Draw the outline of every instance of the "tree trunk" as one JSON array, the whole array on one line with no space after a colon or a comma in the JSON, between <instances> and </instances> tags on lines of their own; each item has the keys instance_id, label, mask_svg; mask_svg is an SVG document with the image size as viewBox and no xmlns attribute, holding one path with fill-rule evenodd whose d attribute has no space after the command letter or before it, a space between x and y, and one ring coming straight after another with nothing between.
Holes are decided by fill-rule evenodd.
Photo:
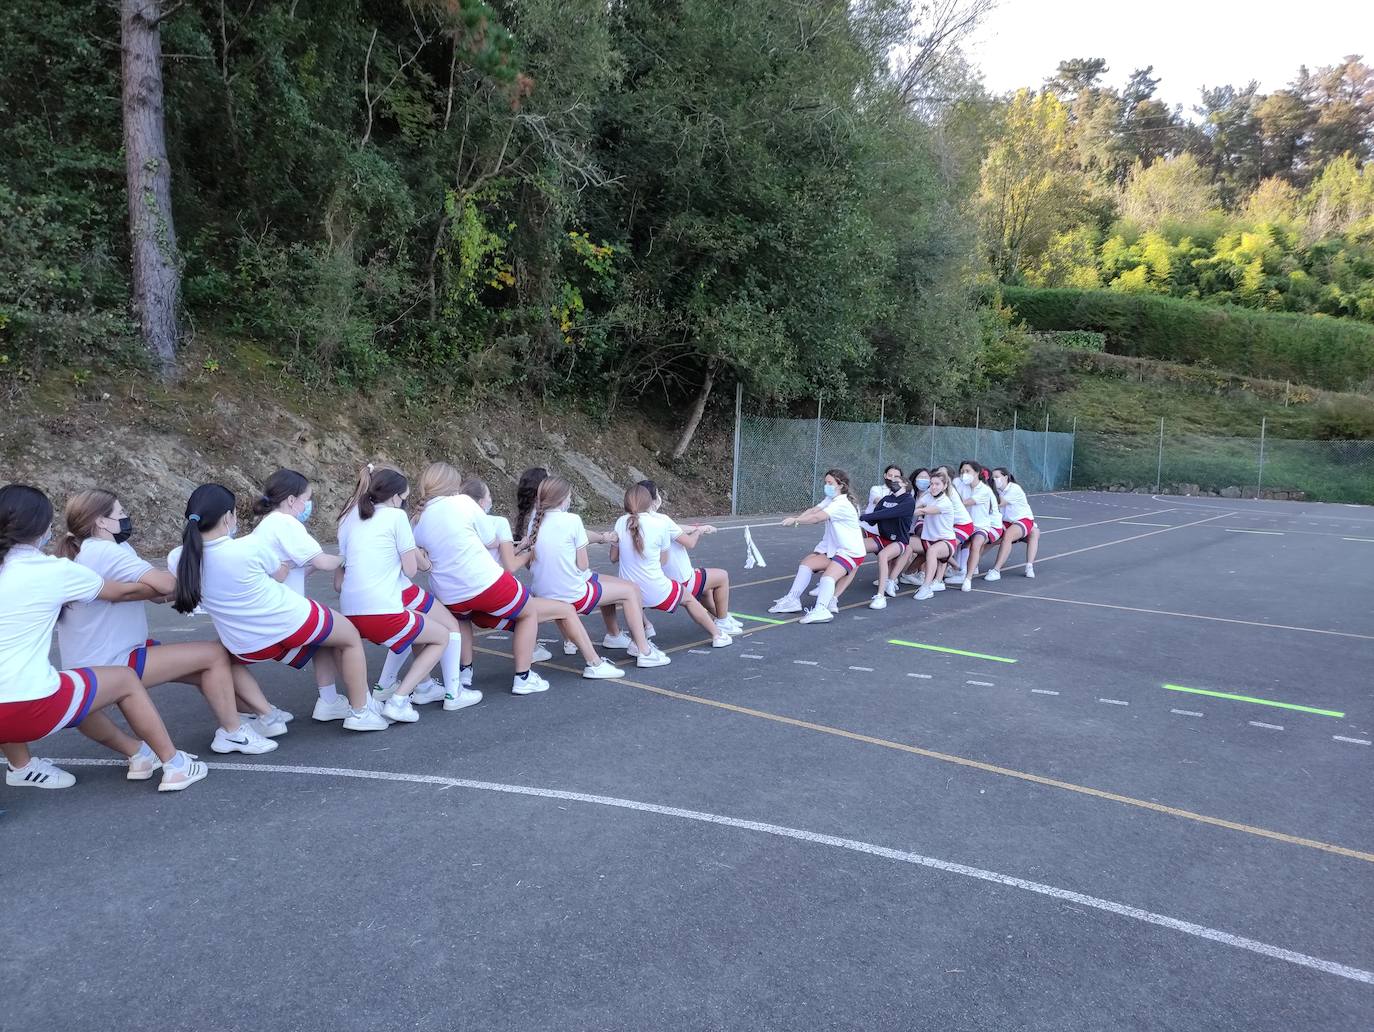
<instances>
[{"instance_id":1,"label":"tree trunk","mask_svg":"<svg viewBox=\"0 0 1374 1032\"><path fill-rule=\"evenodd\" d=\"M180 275L172 213L170 171L165 140L160 22L163 12L160 0L121 0L122 84L123 135L125 152L133 285L133 304L144 343L156 360L165 379L174 372L176 346L179 339L178 318Z\"/></svg>"},{"instance_id":2,"label":"tree trunk","mask_svg":"<svg viewBox=\"0 0 1374 1032\"><path fill-rule=\"evenodd\" d=\"M680 438L672 453L672 460L680 460L688 450L701 421L713 385L717 362L713 359L708 365L703 383L692 405L687 421Z\"/></svg>"}]
</instances>

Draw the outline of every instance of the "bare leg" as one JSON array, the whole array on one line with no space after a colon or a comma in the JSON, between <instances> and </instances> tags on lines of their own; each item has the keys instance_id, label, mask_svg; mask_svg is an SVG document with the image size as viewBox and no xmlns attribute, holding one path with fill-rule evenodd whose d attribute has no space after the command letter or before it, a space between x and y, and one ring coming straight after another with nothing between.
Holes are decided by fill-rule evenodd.
<instances>
[{"instance_id":1,"label":"bare leg","mask_svg":"<svg viewBox=\"0 0 1374 1032\"><path fill-rule=\"evenodd\" d=\"M132 669L125 667L99 667L94 669L98 685L92 710L113 704L117 706L133 730L164 764L169 763L177 752L157 710L142 683Z\"/></svg>"},{"instance_id":2,"label":"bare leg","mask_svg":"<svg viewBox=\"0 0 1374 1032\"><path fill-rule=\"evenodd\" d=\"M147 647L143 677L145 686L179 682L192 684L199 688L220 727L227 732L236 733L241 725L236 703L230 656L219 642L194 642Z\"/></svg>"},{"instance_id":3,"label":"bare leg","mask_svg":"<svg viewBox=\"0 0 1374 1032\"><path fill-rule=\"evenodd\" d=\"M684 594L681 606L686 609L688 614L713 640L722 633L715 624L711 615L700 602L688 594Z\"/></svg>"},{"instance_id":4,"label":"bare leg","mask_svg":"<svg viewBox=\"0 0 1374 1032\"><path fill-rule=\"evenodd\" d=\"M260 716L265 716L273 710L272 704L267 700L258 683L248 667L238 664L233 664L231 673L237 705L244 707L244 711L253 713Z\"/></svg>"},{"instance_id":5,"label":"bare leg","mask_svg":"<svg viewBox=\"0 0 1374 1032\"><path fill-rule=\"evenodd\" d=\"M369 692L366 658L361 639L355 626L339 612L333 611L333 628L322 644L320 652L328 651L332 653L331 658L342 675L350 707L357 712L368 706Z\"/></svg>"},{"instance_id":6,"label":"bare leg","mask_svg":"<svg viewBox=\"0 0 1374 1032\"><path fill-rule=\"evenodd\" d=\"M1038 525L1033 525L1027 544L1027 565L1033 565L1037 554L1040 534L1040 530Z\"/></svg>"},{"instance_id":7,"label":"bare leg","mask_svg":"<svg viewBox=\"0 0 1374 1032\"><path fill-rule=\"evenodd\" d=\"M614 622L615 604L620 603L624 609L627 626L633 642L641 654L647 654L653 650L644 631L644 616L639 589L629 582L617 577L606 576L601 578L603 593L603 601L611 604L602 606L603 618L609 610L610 615L607 619L608 627ZM616 623L615 633L619 633L619 627Z\"/></svg>"},{"instance_id":8,"label":"bare leg","mask_svg":"<svg viewBox=\"0 0 1374 1032\"><path fill-rule=\"evenodd\" d=\"M103 710L90 712L78 727L79 731L86 737L128 758L136 754L143 744L119 728Z\"/></svg>"},{"instance_id":9,"label":"bare leg","mask_svg":"<svg viewBox=\"0 0 1374 1032\"><path fill-rule=\"evenodd\" d=\"M1014 543L1020 539L1024 532L1024 528L1018 524L1012 524L1003 535L996 560L993 568L999 572L1010 556Z\"/></svg>"}]
</instances>

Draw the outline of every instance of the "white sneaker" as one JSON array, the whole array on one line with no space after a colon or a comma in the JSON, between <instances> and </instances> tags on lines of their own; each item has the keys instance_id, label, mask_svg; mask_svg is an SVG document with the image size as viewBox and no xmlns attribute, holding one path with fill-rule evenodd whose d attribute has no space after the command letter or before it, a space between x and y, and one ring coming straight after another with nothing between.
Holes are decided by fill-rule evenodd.
<instances>
[{"instance_id":1,"label":"white sneaker","mask_svg":"<svg viewBox=\"0 0 1374 1032\"><path fill-rule=\"evenodd\" d=\"M1001 575L999 571L995 569L991 569L984 576L985 581L990 582L995 582L1001 580Z\"/></svg>"},{"instance_id":2,"label":"white sneaker","mask_svg":"<svg viewBox=\"0 0 1374 1032\"><path fill-rule=\"evenodd\" d=\"M264 736L254 729L250 721L241 721L239 729L233 733L228 732L221 728L217 728L210 747L214 753L225 754L237 752L249 755L261 755L278 749L278 743Z\"/></svg>"},{"instance_id":3,"label":"white sneaker","mask_svg":"<svg viewBox=\"0 0 1374 1032\"><path fill-rule=\"evenodd\" d=\"M728 634L722 632L712 640L712 648L724 648L733 645L733 638Z\"/></svg>"},{"instance_id":4,"label":"white sneaker","mask_svg":"<svg viewBox=\"0 0 1374 1032\"><path fill-rule=\"evenodd\" d=\"M966 577L961 573L947 576L943 583L948 586L959 586L966 582Z\"/></svg>"},{"instance_id":5,"label":"white sneaker","mask_svg":"<svg viewBox=\"0 0 1374 1032\"><path fill-rule=\"evenodd\" d=\"M369 696L366 703L366 709L371 712L386 720L388 724L395 722L385 717L384 708L385 704L374 696Z\"/></svg>"},{"instance_id":6,"label":"white sneaker","mask_svg":"<svg viewBox=\"0 0 1374 1032\"><path fill-rule=\"evenodd\" d=\"M195 754L177 753L185 762L179 770L168 766L164 767L162 777L158 788L159 792L180 791L205 778L208 774L208 767L205 763L199 762Z\"/></svg>"},{"instance_id":7,"label":"white sneaker","mask_svg":"<svg viewBox=\"0 0 1374 1032\"><path fill-rule=\"evenodd\" d=\"M541 645L537 644L532 652L531 657L532 662L543 662L553 659L552 653Z\"/></svg>"},{"instance_id":8,"label":"white sneaker","mask_svg":"<svg viewBox=\"0 0 1374 1032\"><path fill-rule=\"evenodd\" d=\"M460 688L457 694L450 693L445 696L443 707L445 711L456 711L479 703L483 697L482 692L466 688Z\"/></svg>"},{"instance_id":9,"label":"white sneaker","mask_svg":"<svg viewBox=\"0 0 1374 1032\"><path fill-rule=\"evenodd\" d=\"M572 641L564 641L562 646L564 655L567 656L572 656L578 654L578 648Z\"/></svg>"},{"instance_id":10,"label":"white sneaker","mask_svg":"<svg viewBox=\"0 0 1374 1032\"><path fill-rule=\"evenodd\" d=\"M349 704L347 698L342 695L337 695L334 699L327 702L321 698L316 700L312 713L312 720L326 722L346 719L350 712Z\"/></svg>"},{"instance_id":11,"label":"white sneaker","mask_svg":"<svg viewBox=\"0 0 1374 1032\"><path fill-rule=\"evenodd\" d=\"M647 654L641 654L636 656L636 666L642 668L647 668L665 666L671 664L671 658L655 647Z\"/></svg>"},{"instance_id":12,"label":"white sneaker","mask_svg":"<svg viewBox=\"0 0 1374 1032\"><path fill-rule=\"evenodd\" d=\"M273 705L272 713L275 719L280 722L288 724L294 720L294 714Z\"/></svg>"},{"instance_id":13,"label":"white sneaker","mask_svg":"<svg viewBox=\"0 0 1374 1032\"><path fill-rule=\"evenodd\" d=\"M76 777L45 758L31 757L29 762L23 767L15 769L6 764L6 784L13 787L30 787L44 789L62 789L70 787L76 783Z\"/></svg>"},{"instance_id":14,"label":"white sneaker","mask_svg":"<svg viewBox=\"0 0 1374 1032\"><path fill-rule=\"evenodd\" d=\"M384 702L394 696L397 687L399 682L394 682L386 687L378 683L373 685L371 691L372 697L380 702Z\"/></svg>"},{"instance_id":15,"label":"white sneaker","mask_svg":"<svg viewBox=\"0 0 1374 1032\"><path fill-rule=\"evenodd\" d=\"M896 597L898 593L898 582L894 579L888 579L885 589L885 594L889 597Z\"/></svg>"},{"instance_id":16,"label":"white sneaker","mask_svg":"<svg viewBox=\"0 0 1374 1032\"><path fill-rule=\"evenodd\" d=\"M808 624L829 622L834 619L834 615L828 608L817 605L806 612L801 618L799 623L804 624Z\"/></svg>"},{"instance_id":17,"label":"white sneaker","mask_svg":"<svg viewBox=\"0 0 1374 1032\"><path fill-rule=\"evenodd\" d=\"M932 587L928 586L922 586L920 590L914 595L914 600L921 601L929 599L933 597L934 591Z\"/></svg>"},{"instance_id":18,"label":"white sneaker","mask_svg":"<svg viewBox=\"0 0 1374 1032\"><path fill-rule=\"evenodd\" d=\"M445 698L446 692L445 686L430 678L418 685L411 696L412 705L423 705L439 701Z\"/></svg>"},{"instance_id":19,"label":"white sneaker","mask_svg":"<svg viewBox=\"0 0 1374 1032\"><path fill-rule=\"evenodd\" d=\"M879 593L873 597L868 606L872 610L884 610L887 606L887 596L883 593Z\"/></svg>"},{"instance_id":20,"label":"white sneaker","mask_svg":"<svg viewBox=\"0 0 1374 1032\"><path fill-rule=\"evenodd\" d=\"M126 773L126 779L132 781L142 781L150 779L162 766L161 762L150 750L145 754L138 754L129 758Z\"/></svg>"},{"instance_id":21,"label":"white sneaker","mask_svg":"<svg viewBox=\"0 0 1374 1032\"><path fill-rule=\"evenodd\" d=\"M832 597L828 604L827 608L832 615L837 615L839 611L838 600Z\"/></svg>"},{"instance_id":22,"label":"white sneaker","mask_svg":"<svg viewBox=\"0 0 1374 1032\"><path fill-rule=\"evenodd\" d=\"M385 719L397 722L413 723L420 719L420 715L415 709L410 698L405 696L396 695L386 701L383 705L383 710L382 714Z\"/></svg>"},{"instance_id":23,"label":"white sneaker","mask_svg":"<svg viewBox=\"0 0 1374 1032\"><path fill-rule=\"evenodd\" d=\"M972 578L965 578L961 585L961 591L968 592L972 590Z\"/></svg>"},{"instance_id":24,"label":"white sneaker","mask_svg":"<svg viewBox=\"0 0 1374 1032\"><path fill-rule=\"evenodd\" d=\"M609 634L605 635L601 643L603 648L614 649L627 649L632 645L632 640L627 632L622 632L614 636ZM570 642L565 644L565 654L571 655L576 654L577 648Z\"/></svg>"},{"instance_id":25,"label":"white sneaker","mask_svg":"<svg viewBox=\"0 0 1374 1032\"><path fill-rule=\"evenodd\" d=\"M358 713L350 711L343 721L343 727L348 730L361 732L383 730L389 726L387 720L381 713L369 707Z\"/></svg>"},{"instance_id":26,"label":"white sneaker","mask_svg":"<svg viewBox=\"0 0 1374 1032\"><path fill-rule=\"evenodd\" d=\"M931 591L938 592L947 590L943 581L935 581L930 587Z\"/></svg>"},{"instance_id":27,"label":"white sneaker","mask_svg":"<svg viewBox=\"0 0 1374 1032\"><path fill-rule=\"evenodd\" d=\"M460 671L460 687L463 689L470 689L473 683L474 671L474 667L470 666Z\"/></svg>"},{"instance_id":28,"label":"white sneaker","mask_svg":"<svg viewBox=\"0 0 1374 1032\"><path fill-rule=\"evenodd\" d=\"M603 657L596 666L586 665L581 676L587 679L617 679L625 676L624 670L618 667Z\"/></svg>"},{"instance_id":29,"label":"white sneaker","mask_svg":"<svg viewBox=\"0 0 1374 1032\"><path fill-rule=\"evenodd\" d=\"M278 712L274 709L267 714L239 713L241 722L251 727L256 733L265 738L275 738L286 734L288 729L285 721L274 716Z\"/></svg>"},{"instance_id":30,"label":"white sneaker","mask_svg":"<svg viewBox=\"0 0 1374 1032\"><path fill-rule=\"evenodd\" d=\"M819 585L811 588L807 593L810 596L814 597L819 595Z\"/></svg>"},{"instance_id":31,"label":"white sneaker","mask_svg":"<svg viewBox=\"0 0 1374 1032\"><path fill-rule=\"evenodd\" d=\"M549 683L534 671L530 671L523 679L517 676L513 680L511 692L517 695L526 695L544 692L550 688Z\"/></svg>"},{"instance_id":32,"label":"white sneaker","mask_svg":"<svg viewBox=\"0 0 1374 1032\"><path fill-rule=\"evenodd\" d=\"M652 638L656 636L656 629L650 621L645 617L644 622L645 637Z\"/></svg>"},{"instance_id":33,"label":"white sneaker","mask_svg":"<svg viewBox=\"0 0 1374 1032\"><path fill-rule=\"evenodd\" d=\"M715 621L718 628L726 633L733 635L738 634L743 632L745 628L737 619L731 616L726 617Z\"/></svg>"},{"instance_id":34,"label":"white sneaker","mask_svg":"<svg viewBox=\"0 0 1374 1032\"><path fill-rule=\"evenodd\" d=\"M1035 575L1033 564L1028 564L1025 566L1024 573L1025 577L1034 579Z\"/></svg>"},{"instance_id":35,"label":"white sneaker","mask_svg":"<svg viewBox=\"0 0 1374 1032\"><path fill-rule=\"evenodd\" d=\"M922 579L921 575L904 573L899 576L898 581L902 584L910 586L918 586L922 583Z\"/></svg>"},{"instance_id":36,"label":"white sneaker","mask_svg":"<svg viewBox=\"0 0 1374 1032\"><path fill-rule=\"evenodd\" d=\"M777 599L767 612L775 614L795 613L803 611L802 603L796 598L790 595L786 595L781 598Z\"/></svg>"}]
</instances>

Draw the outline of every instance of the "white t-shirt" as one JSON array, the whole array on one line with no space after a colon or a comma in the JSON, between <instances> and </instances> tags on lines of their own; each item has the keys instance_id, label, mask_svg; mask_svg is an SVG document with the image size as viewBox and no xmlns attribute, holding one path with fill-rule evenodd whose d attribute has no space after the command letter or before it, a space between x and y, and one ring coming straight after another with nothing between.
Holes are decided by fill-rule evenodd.
<instances>
[{"instance_id":1,"label":"white t-shirt","mask_svg":"<svg viewBox=\"0 0 1374 1032\"><path fill-rule=\"evenodd\" d=\"M682 583L689 582L695 573L689 550L675 539L684 533L684 529L669 517L661 513L655 513L658 518L666 522L672 538L668 550L668 560L664 567L665 574L672 580Z\"/></svg>"},{"instance_id":2,"label":"white t-shirt","mask_svg":"<svg viewBox=\"0 0 1374 1032\"><path fill-rule=\"evenodd\" d=\"M661 554L669 550L672 543L672 523L664 517L648 512L639 514L639 519L644 549L643 555L636 551L628 526L629 514L622 515L613 527L618 539L619 559L619 576L634 583L640 590L643 603L650 607L661 604L672 592L672 582L662 565Z\"/></svg>"},{"instance_id":3,"label":"white t-shirt","mask_svg":"<svg viewBox=\"0 0 1374 1032\"><path fill-rule=\"evenodd\" d=\"M888 489L883 485L870 486L866 511L873 511L874 504L889 493ZM869 533L877 534L878 530L876 526L867 522L861 521L860 526L862 531Z\"/></svg>"},{"instance_id":4,"label":"white t-shirt","mask_svg":"<svg viewBox=\"0 0 1374 1032\"><path fill-rule=\"evenodd\" d=\"M292 566L285 582L286 586L298 594L305 595L306 567L311 560L323 553L323 548L310 534L300 520L290 514L279 511L273 511L264 516L252 533L252 537L259 538L270 546L279 563L285 562Z\"/></svg>"},{"instance_id":5,"label":"white t-shirt","mask_svg":"<svg viewBox=\"0 0 1374 1032\"><path fill-rule=\"evenodd\" d=\"M430 583L434 593L445 605L465 602L480 595L499 580L505 571L489 554L479 529L479 523L486 515L473 499L462 494L435 498L428 501L414 530L416 542L427 551L431 562Z\"/></svg>"},{"instance_id":6,"label":"white t-shirt","mask_svg":"<svg viewBox=\"0 0 1374 1032\"><path fill-rule=\"evenodd\" d=\"M96 599L89 602L69 605L64 608L57 627L60 661L64 669L93 666L124 665L131 650L145 644L149 636L145 603L141 601L113 602ZM126 542L118 544L109 540L90 538L83 542L75 562L107 581L136 582L154 568Z\"/></svg>"},{"instance_id":7,"label":"white t-shirt","mask_svg":"<svg viewBox=\"0 0 1374 1032\"><path fill-rule=\"evenodd\" d=\"M52 633L64 604L92 602L103 588L103 579L94 572L66 559L45 555L33 546L22 545L11 548L0 567L0 703L23 702L46 698L60 687L59 673L49 662Z\"/></svg>"},{"instance_id":8,"label":"white t-shirt","mask_svg":"<svg viewBox=\"0 0 1374 1032\"><path fill-rule=\"evenodd\" d=\"M245 655L280 643L300 629L311 616L310 601L272 577L281 564L281 560L267 541L254 533L241 538L222 537L205 541L202 565L202 607L210 616L218 637L232 654ZM178 545L167 558L170 571L176 573L182 549Z\"/></svg>"},{"instance_id":9,"label":"white t-shirt","mask_svg":"<svg viewBox=\"0 0 1374 1032\"><path fill-rule=\"evenodd\" d=\"M579 569L577 563L577 551L589 545L588 535L580 517L572 512L550 511L543 516L530 565L531 575L531 591L536 596L568 602L576 602L581 600L593 571Z\"/></svg>"},{"instance_id":10,"label":"white t-shirt","mask_svg":"<svg viewBox=\"0 0 1374 1032\"><path fill-rule=\"evenodd\" d=\"M954 507L950 491L946 489L939 497L923 495L919 505L924 506L937 506L940 510L938 514L924 514L921 536L924 541L950 540L954 538Z\"/></svg>"},{"instance_id":11,"label":"white t-shirt","mask_svg":"<svg viewBox=\"0 0 1374 1032\"><path fill-rule=\"evenodd\" d=\"M476 524L479 535L492 558L505 569L501 557L500 546L503 541L513 543L512 527L508 519L484 512Z\"/></svg>"},{"instance_id":12,"label":"white t-shirt","mask_svg":"<svg viewBox=\"0 0 1374 1032\"><path fill-rule=\"evenodd\" d=\"M951 513L954 524L959 525L971 523L972 519L969 513L958 488L960 483L956 478L952 484L948 485L945 493L951 503Z\"/></svg>"},{"instance_id":13,"label":"white t-shirt","mask_svg":"<svg viewBox=\"0 0 1374 1032\"><path fill-rule=\"evenodd\" d=\"M823 538L814 551L830 557L840 554L853 558L862 558L866 553L857 511L845 493L832 497L819 504L827 512L827 523Z\"/></svg>"},{"instance_id":14,"label":"white t-shirt","mask_svg":"<svg viewBox=\"0 0 1374 1032\"><path fill-rule=\"evenodd\" d=\"M346 615L384 615L401 613L404 609L402 594L410 583L403 573L401 557L417 547L413 531L404 510L391 506L377 506L371 519L362 520L355 506L340 524L338 535L341 553L345 563L340 598L340 610Z\"/></svg>"},{"instance_id":15,"label":"white t-shirt","mask_svg":"<svg viewBox=\"0 0 1374 1032\"><path fill-rule=\"evenodd\" d=\"M976 529L988 530L1000 525L1000 515L995 494L987 484L980 480L976 480L972 486L959 483L959 492L963 496L967 510Z\"/></svg>"},{"instance_id":16,"label":"white t-shirt","mask_svg":"<svg viewBox=\"0 0 1374 1032\"><path fill-rule=\"evenodd\" d=\"M1002 516L1004 521L1008 523L1016 522L1025 518L1035 518L1025 493L1019 484L1008 482L1007 486L1000 491L1002 502Z\"/></svg>"}]
</instances>

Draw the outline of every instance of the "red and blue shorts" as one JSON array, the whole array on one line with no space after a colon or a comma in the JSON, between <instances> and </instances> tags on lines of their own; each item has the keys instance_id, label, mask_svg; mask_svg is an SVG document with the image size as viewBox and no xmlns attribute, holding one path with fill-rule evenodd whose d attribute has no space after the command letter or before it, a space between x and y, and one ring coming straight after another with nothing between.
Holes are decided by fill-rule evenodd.
<instances>
[{"instance_id":1,"label":"red and blue shorts","mask_svg":"<svg viewBox=\"0 0 1374 1032\"><path fill-rule=\"evenodd\" d=\"M508 572L503 572L498 579L478 595L470 599L446 605L450 613L461 620L469 620L478 627L495 630L509 630L531 598L528 589Z\"/></svg>"},{"instance_id":2,"label":"red and blue shorts","mask_svg":"<svg viewBox=\"0 0 1374 1032\"><path fill-rule=\"evenodd\" d=\"M960 546L970 538L975 530L975 525L971 522L958 524L954 525L954 534L956 542Z\"/></svg>"},{"instance_id":3,"label":"red and blue shorts","mask_svg":"<svg viewBox=\"0 0 1374 1032\"><path fill-rule=\"evenodd\" d=\"M1026 517L1015 521L1004 521L1004 528L1008 529L1016 524L1023 528L1023 538L1028 538L1033 530L1035 525L1032 517Z\"/></svg>"},{"instance_id":4,"label":"red and blue shorts","mask_svg":"<svg viewBox=\"0 0 1374 1032\"><path fill-rule=\"evenodd\" d=\"M578 615L587 615L598 607L603 594L603 589L600 583L598 574L593 571L586 583L583 596L577 601L570 604Z\"/></svg>"},{"instance_id":5,"label":"red and blue shorts","mask_svg":"<svg viewBox=\"0 0 1374 1032\"><path fill-rule=\"evenodd\" d=\"M688 589L688 583L669 581L670 588L666 597L656 604L649 604L646 597L644 601L645 607L670 613L674 612L682 600Z\"/></svg>"},{"instance_id":6,"label":"red and blue shorts","mask_svg":"<svg viewBox=\"0 0 1374 1032\"><path fill-rule=\"evenodd\" d=\"M946 543L949 547L948 557L953 557L961 545L955 538L949 539L926 539L922 543L927 551L941 543Z\"/></svg>"},{"instance_id":7,"label":"red and blue shorts","mask_svg":"<svg viewBox=\"0 0 1374 1032\"><path fill-rule=\"evenodd\" d=\"M973 536L982 535L988 544L993 544L999 541L1004 532L1003 528L994 526L987 528L975 528Z\"/></svg>"},{"instance_id":8,"label":"red and blue shorts","mask_svg":"<svg viewBox=\"0 0 1374 1032\"><path fill-rule=\"evenodd\" d=\"M694 568L690 579L683 584L693 597L700 599L705 591L707 576L705 570L698 568Z\"/></svg>"},{"instance_id":9,"label":"red and blue shorts","mask_svg":"<svg viewBox=\"0 0 1374 1032\"><path fill-rule=\"evenodd\" d=\"M147 639L144 645L135 648L129 652L126 662L128 666L134 670L140 679L144 676L148 648L160 645L160 641L152 639Z\"/></svg>"},{"instance_id":10,"label":"red and blue shorts","mask_svg":"<svg viewBox=\"0 0 1374 1032\"><path fill-rule=\"evenodd\" d=\"M60 672L58 689L44 698L0 704L0 743L25 743L37 741L62 729L78 725L88 713L95 699L98 683L94 670L87 667Z\"/></svg>"},{"instance_id":11,"label":"red and blue shorts","mask_svg":"<svg viewBox=\"0 0 1374 1032\"><path fill-rule=\"evenodd\" d=\"M874 543L878 552L882 551L891 545L895 544L900 545L902 552L906 550L908 544L893 539L889 539L877 533L869 532L865 532L865 538Z\"/></svg>"},{"instance_id":12,"label":"red and blue shorts","mask_svg":"<svg viewBox=\"0 0 1374 1032\"><path fill-rule=\"evenodd\" d=\"M421 632L425 624L424 616L408 608L397 614L379 614L349 615L348 619L356 627L363 638L376 644L382 645L398 655L408 649Z\"/></svg>"},{"instance_id":13,"label":"red and blue shorts","mask_svg":"<svg viewBox=\"0 0 1374 1032\"><path fill-rule=\"evenodd\" d=\"M310 607L310 614L304 623L292 634L278 643L247 654L231 654L238 663L245 665L269 661L285 663L296 669L303 669L333 631L333 615L330 609L313 600L306 599Z\"/></svg>"},{"instance_id":14,"label":"red and blue shorts","mask_svg":"<svg viewBox=\"0 0 1374 1032\"><path fill-rule=\"evenodd\" d=\"M855 557L849 556L842 553L837 553L833 556L829 557L830 561L840 566L846 574L851 573L855 570L863 563L863 556Z\"/></svg>"},{"instance_id":15,"label":"red and blue shorts","mask_svg":"<svg viewBox=\"0 0 1374 1032\"><path fill-rule=\"evenodd\" d=\"M403 608L419 613L425 613L429 612L435 601L434 597L427 591L417 585L412 584L403 590L402 597Z\"/></svg>"}]
</instances>

